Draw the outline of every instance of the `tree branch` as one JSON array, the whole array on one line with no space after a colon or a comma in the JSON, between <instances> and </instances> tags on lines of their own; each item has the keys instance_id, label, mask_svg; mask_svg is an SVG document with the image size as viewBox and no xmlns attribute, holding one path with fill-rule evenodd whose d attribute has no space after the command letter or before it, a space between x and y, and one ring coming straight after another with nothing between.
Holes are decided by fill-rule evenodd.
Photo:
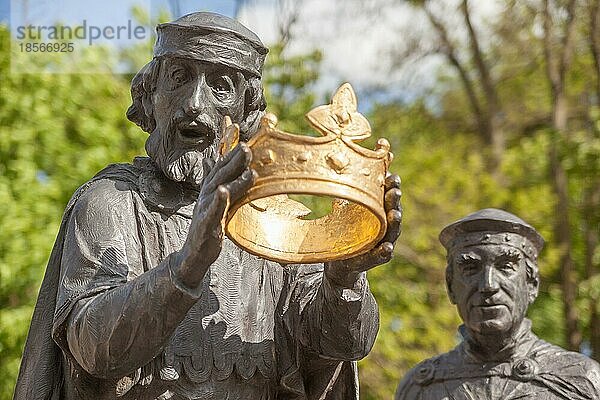
<instances>
[{"instance_id":1,"label":"tree branch","mask_svg":"<svg viewBox=\"0 0 600 400\"><path fill-rule=\"evenodd\" d=\"M446 28L440 20L428 9L426 5L421 6L436 31L442 44L442 52L444 53L451 65L453 65L457 70L466 93L474 115L478 123L480 133L481 133L485 136L487 131L489 132L486 119L484 117L481 104L476 94L474 85L468 74L467 70L461 63L456 53L456 49L450 39ZM485 137L488 141L491 138Z\"/></svg>"},{"instance_id":2,"label":"tree branch","mask_svg":"<svg viewBox=\"0 0 600 400\"><path fill-rule=\"evenodd\" d=\"M299 0L292 1L288 0L277 0L277 6L279 17L278 31L279 37L279 41L284 49L292 38L292 30L299 18L301 8L303 1Z\"/></svg>"},{"instance_id":3,"label":"tree branch","mask_svg":"<svg viewBox=\"0 0 600 400\"><path fill-rule=\"evenodd\" d=\"M560 77L557 72L555 56L553 52L552 39L553 35L552 30L552 17L550 13L550 9L549 0L543 0L543 9L542 13L544 34L542 42L546 64L546 69L547 75L550 81L552 94L553 98L558 93Z\"/></svg>"},{"instance_id":4,"label":"tree branch","mask_svg":"<svg viewBox=\"0 0 600 400\"><path fill-rule=\"evenodd\" d=\"M596 105L600 104L600 2L596 0L593 0L590 12L590 46L593 57L596 74Z\"/></svg>"},{"instance_id":5,"label":"tree branch","mask_svg":"<svg viewBox=\"0 0 600 400\"><path fill-rule=\"evenodd\" d=\"M566 73L570 65L572 59L574 42L573 40L575 29L575 14L576 0L570 0L566 8L567 15L564 36L563 34L562 49L562 54L560 58L559 72L560 74L561 80L564 84Z\"/></svg>"},{"instance_id":6,"label":"tree branch","mask_svg":"<svg viewBox=\"0 0 600 400\"><path fill-rule=\"evenodd\" d=\"M492 81L489 69L485 61L481 50L477 33L476 33L472 23L468 4L468 0L462 0L461 5L461 9L469 35L469 45L475 65L480 76L486 99L490 104L491 108L496 109L499 104L498 96L494 85Z\"/></svg>"}]
</instances>

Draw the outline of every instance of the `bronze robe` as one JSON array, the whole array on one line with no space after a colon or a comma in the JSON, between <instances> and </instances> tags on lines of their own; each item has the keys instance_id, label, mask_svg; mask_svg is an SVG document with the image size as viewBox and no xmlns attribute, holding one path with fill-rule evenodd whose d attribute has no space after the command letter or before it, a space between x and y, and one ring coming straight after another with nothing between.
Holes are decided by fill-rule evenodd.
<instances>
[{"instance_id":1,"label":"bronze robe","mask_svg":"<svg viewBox=\"0 0 600 400\"><path fill-rule=\"evenodd\" d=\"M373 345L378 328L378 311L364 274L353 288L338 287L323 276L323 265L282 265L248 254L226 239L221 253L198 288L186 288L171 274L170 259L185 242L197 193L164 178L150 160L138 158L132 164L110 165L77 191L67 207L38 299L25 349L15 395L15 400L52 399L326 399L358 399L358 380L355 360L365 356Z\"/></svg>"},{"instance_id":2,"label":"bronze robe","mask_svg":"<svg viewBox=\"0 0 600 400\"><path fill-rule=\"evenodd\" d=\"M395 396L396 400L538 400L600 400L600 365L582 354L570 352L541 340L531 332L531 322L526 319L522 324L514 344L500 353L499 361L483 361L477 354L464 330L460 331L466 339L452 351L421 362L408 373L399 385Z\"/></svg>"}]
</instances>

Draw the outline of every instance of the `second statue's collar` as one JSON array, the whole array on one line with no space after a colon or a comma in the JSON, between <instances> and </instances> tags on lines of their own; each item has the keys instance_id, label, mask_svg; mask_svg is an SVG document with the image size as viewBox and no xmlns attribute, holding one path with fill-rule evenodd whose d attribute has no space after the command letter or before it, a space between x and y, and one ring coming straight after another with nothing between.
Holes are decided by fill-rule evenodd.
<instances>
[{"instance_id":1,"label":"second statue's collar","mask_svg":"<svg viewBox=\"0 0 600 400\"><path fill-rule=\"evenodd\" d=\"M504 347L494 354L493 358L489 359L481 350L481 346L469 333L464 325L459 326L459 333L464 337L463 348L468 356L480 362L493 361L507 361L516 358L525 357L532 346L536 342L537 338L531 330L531 320L524 318L518 330L514 333L511 341Z\"/></svg>"},{"instance_id":2,"label":"second statue's collar","mask_svg":"<svg viewBox=\"0 0 600 400\"><path fill-rule=\"evenodd\" d=\"M163 174L152 160L146 157L136 157L133 162L134 166L140 168L141 172L138 179L139 192L145 204L149 207L163 214L169 215L178 214L190 218L192 217L194 206L198 198L199 192L184 184L170 180Z\"/></svg>"}]
</instances>

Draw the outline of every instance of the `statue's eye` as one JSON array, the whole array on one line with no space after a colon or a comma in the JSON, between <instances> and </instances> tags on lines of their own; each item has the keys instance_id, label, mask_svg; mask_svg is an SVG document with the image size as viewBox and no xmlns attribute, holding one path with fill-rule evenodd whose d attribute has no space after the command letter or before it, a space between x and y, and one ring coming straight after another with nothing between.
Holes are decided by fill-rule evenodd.
<instances>
[{"instance_id":1,"label":"statue's eye","mask_svg":"<svg viewBox=\"0 0 600 400\"><path fill-rule=\"evenodd\" d=\"M516 266L515 262L508 260L506 260L499 263L498 268L500 270L503 272L511 272L516 270Z\"/></svg>"},{"instance_id":2,"label":"statue's eye","mask_svg":"<svg viewBox=\"0 0 600 400\"><path fill-rule=\"evenodd\" d=\"M172 69L170 73L171 83L172 81L172 87L173 89L178 87L182 85L187 82L189 78L189 74L188 73L184 68L180 67L175 67L177 68Z\"/></svg>"},{"instance_id":3,"label":"statue's eye","mask_svg":"<svg viewBox=\"0 0 600 400\"><path fill-rule=\"evenodd\" d=\"M230 77L225 75L226 76L219 76L213 77L209 80L209 84L215 96L216 97L221 100L228 100L232 95L234 91L234 86L232 81Z\"/></svg>"},{"instance_id":4,"label":"statue's eye","mask_svg":"<svg viewBox=\"0 0 600 400\"><path fill-rule=\"evenodd\" d=\"M462 264L461 265L461 269L464 275L469 276L476 274L479 270L479 265L474 261L469 261L471 262L466 262Z\"/></svg>"}]
</instances>

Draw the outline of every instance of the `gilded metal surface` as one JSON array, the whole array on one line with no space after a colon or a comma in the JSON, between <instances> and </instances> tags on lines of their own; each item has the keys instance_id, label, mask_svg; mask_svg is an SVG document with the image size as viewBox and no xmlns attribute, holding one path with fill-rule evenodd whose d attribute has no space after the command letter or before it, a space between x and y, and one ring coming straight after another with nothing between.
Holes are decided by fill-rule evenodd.
<instances>
[{"instance_id":1,"label":"gilded metal surface","mask_svg":"<svg viewBox=\"0 0 600 400\"><path fill-rule=\"evenodd\" d=\"M240 133L240 129L238 124L233 124L229 116L225 116L224 118L222 130L223 130L223 136L220 142L219 147L219 154L222 156L232 150L239 142Z\"/></svg>"},{"instance_id":2,"label":"gilded metal surface","mask_svg":"<svg viewBox=\"0 0 600 400\"><path fill-rule=\"evenodd\" d=\"M307 114L307 118L313 127L324 136L319 137L301 136L277 130L277 118L270 113L263 117L258 133L248 142L253 154L252 168L259 174L256 183L240 201L231 206L225 232L233 241L250 252L268 259L285 263L315 263L348 258L370 250L386 233L386 217L383 204L385 175L392 157L389 142L383 138L378 141L374 151L354 143L370 136L371 130L367 119L357 111L356 97L350 84L346 83L339 88L333 97L331 104L317 107ZM288 198L285 194L301 194L336 197L329 214L314 220L304 219L311 211L300 203Z\"/></svg>"}]
</instances>

